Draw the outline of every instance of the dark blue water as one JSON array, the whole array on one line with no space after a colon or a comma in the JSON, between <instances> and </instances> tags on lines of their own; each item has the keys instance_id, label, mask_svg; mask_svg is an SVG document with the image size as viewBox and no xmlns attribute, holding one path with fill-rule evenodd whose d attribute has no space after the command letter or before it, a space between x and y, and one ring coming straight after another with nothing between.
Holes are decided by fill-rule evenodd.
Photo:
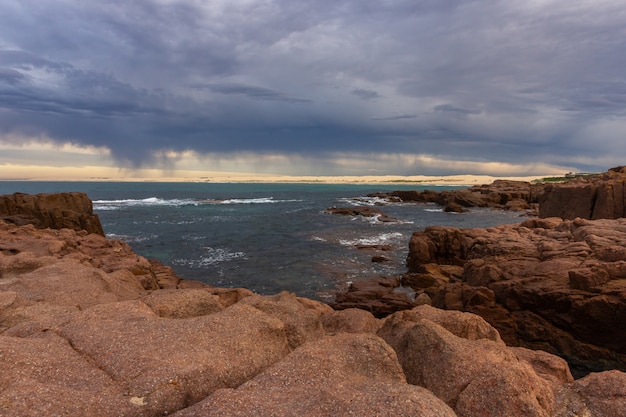
<instances>
[{"instance_id":1,"label":"dark blue water","mask_svg":"<svg viewBox=\"0 0 626 417\"><path fill-rule=\"evenodd\" d=\"M456 187L443 187L403 185L172 183L56 182L0 182L0 195L16 192L41 193L80 191L87 193L92 200L108 237L127 241L137 253L149 258L155 258L172 267L184 278L200 280L215 286L245 287L262 294L271 294L286 290L311 298L329 299L332 291L356 280L404 272L409 239L413 232L430 225L446 225L466 228L491 226L522 221L517 213L479 209L463 214L445 213L437 206L418 204L389 204L379 207L388 215L400 219L399 223L384 223L371 219L325 214L325 208L357 205L373 205L381 202L363 197L370 193L403 189L450 189ZM392 260L384 263L372 263L374 251L355 248L360 244L390 244L394 249L383 254Z\"/></svg>"}]
</instances>

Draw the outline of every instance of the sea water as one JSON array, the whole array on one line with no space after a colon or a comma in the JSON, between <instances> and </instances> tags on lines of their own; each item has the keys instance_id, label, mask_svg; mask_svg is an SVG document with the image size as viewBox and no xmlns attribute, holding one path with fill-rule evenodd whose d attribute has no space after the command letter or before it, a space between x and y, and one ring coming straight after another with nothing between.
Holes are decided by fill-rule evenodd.
<instances>
[{"instance_id":1,"label":"sea water","mask_svg":"<svg viewBox=\"0 0 626 417\"><path fill-rule=\"evenodd\" d=\"M388 203L366 196L371 193L398 190L447 190L460 187L408 185L265 183L52 182L0 181L0 195L14 192L47 193L70 191L84 191L91 199L108 238L124 240L140 255L157 259L170 266L183 278L199 280L214 286L244 287L262 294L272 294L285 290L310 298L330 300L334 290L344 288L354 281L404 273L410 235L430 225L441 225L465 228L486 227L522 221L519 213L487 209L473 209L467 213L445 213L440 206L414 203ZM399 222L381 222L374 218L356 217L326 214L327 207L376 206ZM380 263L372 262L375 250L357 247L383 245L392 249L381 253L390 260Z\"/></svg>"}]
</instances>

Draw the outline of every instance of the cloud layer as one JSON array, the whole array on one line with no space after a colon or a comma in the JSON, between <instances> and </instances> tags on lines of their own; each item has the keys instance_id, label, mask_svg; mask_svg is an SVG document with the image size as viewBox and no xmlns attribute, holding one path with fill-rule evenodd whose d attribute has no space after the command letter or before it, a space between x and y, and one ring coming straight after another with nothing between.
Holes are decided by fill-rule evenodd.
<instances>
[{"instance_id":1,"label":"cloud layer","mask_svg":"<svg viewBox=\"0 0 626 417\"><path fill-rule=\"evenodd\" d=\"M380 174L453 174L471 168L478 172L482 162L515 166L570 167L591 172L624 163L626 152L623 136L626 128L626 14L618 1L533 0L525 2L489 0L352 0L348 1L254 0L180 1L172 0L102 1L0 0L0 143L27 137L106 149L119 164L133 167L167 162L168 154L189 151L213 161L237 159L234 155L258 155L261 162L276 154L296 162L276 168L285 171L297 169L313 174L351 172L368 163Z\"/></svg>"}]
</instances>

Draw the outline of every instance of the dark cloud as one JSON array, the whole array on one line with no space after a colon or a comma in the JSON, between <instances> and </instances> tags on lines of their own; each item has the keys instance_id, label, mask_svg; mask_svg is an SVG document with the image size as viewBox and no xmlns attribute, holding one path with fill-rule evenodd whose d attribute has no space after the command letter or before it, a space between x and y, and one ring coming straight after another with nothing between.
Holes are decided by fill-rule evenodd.
<instances>
[{"instance_id":1,"label":"dark cloud","mask_svg":"<svg viewBox=\"0 0 626 417\"><path fill-rule=\"evenodd\" d=\"M409 119L413 119L417 118L417 115L413 114L399 114L401 115L397 115L382 117L373 117L370 119L375 120L383 120L381 121L388 120L396 120Z\"/></svg>"},{"instance_id":2,"label":"dark cloud","mask_svg":"<svg viewBox=\"0 0 626 417\"><path fill-rule=\"evenodd\" d=\"M266 152L316 155L362 151L428 155L446 160L536 163L604 169L626 157L622 134L626 126L626 43L626 18L619 4L609 1L512 2L497 0L300 1L201 2L156 0L56 2L49 0L0 0L0 134L44 135L54 140L109 147L118 161L138 165L150 162L152 152L165 149L207 152Z\"/></svg>"},{"instance_id":3,"label":"dark cloud","mask_svg":"<svg viewBox=\"0 0 626 417\"><path fill-rule=\"evenodd\" d=\"M226 83L224 84L219 84L197 85L192 87L200 89L206 89L213 92L227 95L230 94L241 95L252 99L274 101L283 101L293 103L306 103L311 101L301 98L291 97L281 92L269 88L233 83Z\"/></svg>"},{"instance_id":4,"label":"dark cloud","mask_svg":"<svg viewBox=\"0 0 626 417\"><path fill-rule=\"evenodd\" d=\"M382 97L381 96L381 95L375 91L371 90L363 89L356 89L352 91L352 94L365 100L374 100Z\"/></svg>"},{"instance_id":5,"label":"dark cloud","mask_svg":"<svg viewBox=\"0 0 626 417\"><path fill-rule=\"evenodd\" d=\"M435 106L433 110L437 112L449 113L463 115L476 115L481 113L481 110L476 110L460 108L449 104L439 105Z\"/></svg>"},{"instance_id":6,"label":"dark cloud","mask_svg":"<svg viewBox=\"0 0 626 417\"><path fill-rule=\"evenodd\" d=\"M29 79L25 75L18 71L13 69L0 68L0 83L3 83L11 85L15 85L23 83Z\"/></svg>"}]
</instances>

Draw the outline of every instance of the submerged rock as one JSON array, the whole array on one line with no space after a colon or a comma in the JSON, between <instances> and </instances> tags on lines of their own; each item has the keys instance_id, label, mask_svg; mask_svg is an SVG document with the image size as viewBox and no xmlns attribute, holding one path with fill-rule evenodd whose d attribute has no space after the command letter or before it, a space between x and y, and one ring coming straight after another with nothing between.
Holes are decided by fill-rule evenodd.
<instances>
[{"instance_id":1,"label":"submerged rock","mask_svg":"<svg viewBox=\"0 0 626 417\"><path fill-rule=\"evenodd\" d=\"M397 222L398 219L391 217L386 214L381 210L372 207L366 206L360 206L358 207L334 207L326 209L326 213L331 214L351 216L360 216L364 217L375 218L381 222Z\"/></svg>"}]
</instances>

